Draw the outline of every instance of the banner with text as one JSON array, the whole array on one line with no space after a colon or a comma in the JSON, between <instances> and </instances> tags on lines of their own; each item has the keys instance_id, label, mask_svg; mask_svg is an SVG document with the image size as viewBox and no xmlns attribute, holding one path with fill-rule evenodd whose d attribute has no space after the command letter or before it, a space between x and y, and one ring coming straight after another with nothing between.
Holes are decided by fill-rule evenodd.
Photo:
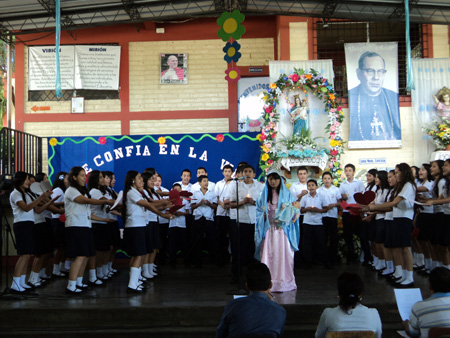
<instances>
[{"instance_id":1,"label":"banner with text","mask_svg":"<svg viewBox=\"0 0 450 338\"><path fill-rule=\"evenodd\" d=\"M121 46L114 46L77 45L75 46L60 46L60 60L61 84L63 90L80 89L107 90L118 90L119 86L120 54ZM55 90L55 68L56 50L55 46L29 47L29 73L28 78L29 90Z\"/></svg>"},{"instance_id":2,"label":"banner with text","mask_svg":"<svg viewBox=\"0 0 450 338\"><path fill-rule=\"evenodd\" d=\"M240 162L245 161L257 169L256 178L261 174L258 164L260 152L260 143L256 138L257 133L227 133L223 134L215 134L167 135L163 136L149 135L90 137L59 137L49 139L48 151L49 157L49 178L52 182L56 174L61 171L69 172L73 166L83 166L87 172L93 170L110 171L114 172L117 180L116 191L122 190L125 176L129 170L136 170L142 172L149 167L154 167L162 176L162 185L170 190L173 183L180 180L182 169L189 169L192 173L191 183L196 183L196 170L199 166L205 168L211 181L216 182L223 179L222 170L224 165L231 164L235 169Z\"/></svg>"}]
</instances>

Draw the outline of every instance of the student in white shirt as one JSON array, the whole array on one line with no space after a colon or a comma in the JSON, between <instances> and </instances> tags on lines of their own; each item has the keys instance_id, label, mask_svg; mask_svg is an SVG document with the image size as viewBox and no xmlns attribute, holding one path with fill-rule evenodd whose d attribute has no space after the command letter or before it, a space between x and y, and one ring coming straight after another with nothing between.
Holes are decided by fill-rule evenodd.
<instances>
[{"instance_id":1,"label":"student in white shirt","mask_svg":"<svg viewBox=\"0 0 450 338\"><path fill-rule=\"evenodd\" d=\"M96 253L95 257L90 257L88 263L90 277L91 283L97 279L105 282L109 277L109 272L107 266L107 264L112 244L109 227L114 220L109 218L106 205L93 205L91 208L91 213L99 219L92 222L92 228L94 239ZM94 170L89 173L87 186L88 188L90 198L98 200L108 199L106 193L106 181L101 171Z\"/></svg>"},{"instance_id":2,"label":"student in white shirt","mask_svg":"<svg viewBox=\"0 0 450 338\"><path fill-rule=\"evenodd\" d=\"M54 204L55 207L59 208L58 212L52 212L52 228L53 232L52 236L55 250L53 260L53 266L52 277L66 277L70 268L71 259L66 257L67 238L66 234L65 225L60 219L61 214L64 214L64 196L65 190L69 187L68 174L67 172L59 172L55 177L52 188L52 198L59 197ZM67 269L65 266L65 259L67 262ZM67 272L62 272L66 270Z\"/></svg>"},{"instance_id":3,"label":"student in white shirt","mask_svg":"<svg viewBox=\"0 0 450 338\"><path fill-rule=\"evenodd\" d=\"M363 211L384 211L393 208L394 226L394 230L392 242L394 258L395 262L401 261L401 266L396 266L396 269L402 268L402 277L394 281L397 287L407 288L414 286L413 271L413 259L411 251L411 235L413 228L414 206L414 202L416 195L416 187L414 178L412 174L411 167L405 163L396 164L395 173L397 184L393 193L390 201L380 205L370 204L366 207L363 207Z\"/></svg>"},{"instance_id":4,"label":"student in white shirt","mask_svg":"<svg viewBox=\"0 0 450 338\"><path fill-rule=\"evenodd\" d=\"M376 213L369 213L366 218L370 218L375 224L375 235L372 240L373 265L373 269L377 271L381 275L384 270L391 268L392 259L390 259L390 263L387 263L385 258L384 251L384 243L386 231L385 222L384 220L385 216L385 212L378 212ZM378 188L376 192L376 197L373 203L378 204L383 204L386 200L387 195L389 191L388 175L386 171L381 170L376 173L375 183Z\"/></svg>"},{"instance_id":5,"label":"student in white shirt","mask_svg":"<svg viewBox=\"0 0 450 338\"><path fill-rule=\"evenodd\" d=\"M162 238L158 221L158 214L148 210L146 211L147 221L147 231L148 241L147 243L148 253L144 258L142 269L142 276L147 279L150 279L157 275L155 261L158 251L160 250L165 239ZM167 204L169 203L168 200L162 199L154 189L154 182L156 178L156 172L154 168L147 168L142 175L144 186L143 191L146 197L146 200L152 204L157 209L162 212Z\"/></svg>"},{"instance_id":6,"label":"student in white shirt","mask_svg":"<svg viewBox=\"0 0 450 338\"><path fill-rule=\"evenodd\" d=\"M326 233L321 216L328 211L327 203L320 194L317 193L318 186L316 180L310 179L307 183L309 194L303 197L300 203L301 207L301 211L304 215L304 219L303 234L301 234L304 238L305 269L311 269L314 260L313 255L314 247L322 262L327 269L332 268L328 261L326 237Z\"/></svg>"},{"instance_id":7,"label":"student in white shirt","mask_svg":"<svg viewBox=\"0 0 450 338\"><path fill-rule=\"evenodd\" d=\"M176 260L178 251L181 251L181 257L185 258L187 254L187 245L186 220L185 216L189 214L189 202L183 197L183 207L174 212L174 218L170 220L169 224L168 237L168 241L169 263L172 267L176 267ZM173 190L181 191L181 184L175 183L172 188Z\"/></svg>"},{"instance_id":8,"label":"student in white shirt","mask_svg":"<svg viewBox=\"0 0 450 338\"><path fill-rule=\"evenodd\" d=\"M364 217L361 223L359 235L360 238L361 248L364 254L364 265L368 265L373 270L374 270L372 250L374 250L375 237L376 231L375 217ZM377 193L378 188L375 181L377 172L377 169L369 169L366 174L366 180L367 184L365 188L365 192L370 191Z\"/></svg>"},{"instance_id":9,"label":"student in white shirt","mask_svg":"<svg viewBox=\"0 0 450 338\"><path fill-rule=\"evenodd\" d=\"M73 167L69 173L69 187L65 192L64 200L66 220L65 224L68 242L67 247L67 257L74 258L70 268L68 285L66 291L69 294L76 294L82 292L82 289L88 287L83 282L83 277L88 258L95 255L95 246L91 226L91 220L104 220L92 214L91 213L90 205L112 205L115 201L106 199L99 200L90 198L85 186L86 178L86 171L81 167ZM94 285L100 285L102 281L93 281L90 275L90 282Z\"/></svg>"},{"instance_id":10,"label":"student in white shirt","mask_svg":"<svg viewBox=\"0 0 450 338\"><path fill-rule=\"evenodd\" d=\"M133 170L127 172L125 179L124 186L122 216L125 223L124 238L124 251L131 257L130 262L130 276L127 291L129 293L143 293L144 289L140 281L141 271L141 267L143 263L144 257L148 252L147 220L146 213L146 209L164 218L172 219L173 215L161 213L154 205L147 200L143 191L144 187L143 178L139 172ZM170 201L166 206L167 208L170 204Z\"/></svg>"},{"instance_id":11,"label":"student in white shirt","mask_svg":"<svg viewBox=\"0 0 450 338\"><path fill-rule=\"evenodd\" d=\"M291 194L300 202L303 197L308 194L307 182L308 178L308 170L306 166L301 166L297 168L297 176L299 181L292 184L290 188ZM294 266L299 267L303 266L305 262L304 263L303 236L300 236L299 245L299 250L295 252L294 257ZM304 215L300 213L299 224L300 230L300 234L304 233L303 232L303 221Z\"/></svg>"},{"instance_id":12,"label":"student in white shirt","mask_svg":"<svg viewBox=\"0 0 450 338\"><path fill-rule=\"evenodd\" d=\"M339 204L342 198L341 194L338 188L332 184L333 178L331 172L324 172L322 175L322 181L324 185L317 190L318 194L322 196L326 204L327 208L327 212L322 215L322 219L326 232L326 236L328 239L328 253L329 261L330 265L334 265L334 263L338 261L337 245L338 241L338 232L337 228L338 224L338 210Z\"/></svg>"},{"instance_id":13,"label":"student in white shirt","mask_svg":"<svg viewBox=\"0 0 450 338\"><path fill-rule=\"evenodd\" d=\"M107 265L110 277L118 271L113 268L113 264L116 252L119 250L120 244L120 229L118 220L118 216L120 216L120 212L116 210L108 211L108 218L115 221L111 223L110 222L109 227L111 242L112 243ZM103 174L105 178L105 184L107 192L106 197L110 199L116 200L118 196L114 189L116 181L114 172L109 171L104 171ZM118 204L121 206L121 203Z\"/></svg>"},{"instance_id":14,"label":"student in white shirt","mask_svg":"<svg viewBox=\"0 0 450 338\"><path fill-rule=\"evenodd\" d=\"M447 159L443 165L442 168L443 175L446 181L444 187L443 187L441 196L437 199L428 201L430 205L442 205L443 214L443 222L440 234L440 241L439 241L441 252L442 266L450 270L450 159Z\"/></svg>"},{"instance_id":15,"label":"student in white shirt","mask_svg":"<svg viewBox=\"0 0 450 338\"><path fill-rule=\"evenodd\" d=\"M238 276L242 276L242 268L248 264L254 255L255 251L255 244L254 240L256 217L256 201L264 187L263 184L254 181L255 171L253 167L247 164L237 169L237 176L242 176L246 179L240 182L232 182L227 190L227 195L226 200L230 200L230 239L232 258L232 282L239 282ZM238 185L238 197L236 197L236 185ZM237 221L239 216L239 233ZM240 245L238 247L238 235Z\"/></svg>"},{"instance_id":16,"label":"student in white shirt","mask_svg":"<svg viewBox=\"0 0 450 338\"><path fill-rule=\"evenodd\" d=\"M420 271L427 268L431 269L430 263L432 258L431 253L431 245L430 241L432 233L433 213L433 206L420 206L417 217L417 226L420 230L416 241L413 241L413 245L415 262L414 269ZM417 189L419 201L427 200L432 198L432 192L434 185L434 179L431 173L431 165L424 162L418 172L419 178L417 184Z\"/></svg>"},{"instance_id":17,"label":"student in white shirt","mask_svg":"<svg viewBox=\"0 0 450 338\"><path fill-rule=\"evenodd\" d=\"M352 216L348 210L343 210L342 216L344 239L348 250L347 259L347 263L355 263L357 260L354 249L353 238L354 234L358 235L360 230L361 222L360 216ZM341 183L340 188L341 195L343 200L347 201L348 204L352 204L356 203L353 197L355 193L362 192L364 191L364 187L363 183L359 180L354 178L356 167L350 163L345 165L344 170L345 175L347 179Z\"/></svg>"},{"instance_id":18,"label":"student in white shirt","mask_svg":"<svg viewBox=\"0 0 450 338\"><path fill-rule=\"evenodd\" d=\"M197 174L196 172L197 179L201 176L208 176L207 170L203 167L198 167L197 170ZM191 192L193 193L198 190L200 190L200 186L199 182L197 182L192 185L192 187ZM208 183L208 190L213 191L215 191L215 183L210 181Z\"/></svg>"},{"instance_id":19,"label":"student in white shirt","mask_svg":"<svg viewBox=\"0 0 450 338\"><path fill-rule=\"evenodd\" d=\"M33 231L35 218L34 211L42 211L55 201L49 199L51 192L44 193L39 196L34 195L30 190L30 182L27 173L20 171L14 174L13 185L15 189L10 195L10 204L12 208L14 219L13 228L19 257L14 269L13 275L13 279L11 287L11 292L16 293L22 293L31 287L26 284L26 275L29 261L34 251L34 238Z\"/></svg>"},{"instance_id":20,"label":"student in white shirt","mask_svg":"<svg viewBox=\"0 0 450 338\"><path fill-rule=\"evenodd\" d=\"M203 234L206 233L206 239L208 246L208 250L213 262L217 259L217 232L214 220L214 212L217 207L217 198L215 195L214 191L210 191L208 187L209 183L207 175L201 175L198 179L200 187L200 190L195 191L192 197L194 201L191 205L194 217L193 238L194 241L191 249L193 254L193 262L197 267L201 267L202 262L201 249Z\"/></svg>"},{"instance_id":21,"label":"student in white shirt","mask_svg":"<svg viewBox=\"0 0 450 338\"><path fill-rule=\"evenodd\" d=\"M355 273L345 272L338 277L338 290L339 306L332 308L326 308L321 315L315 335L316 338L325 338L328 332L337 331L373 331L376 338L381 338L382 334L382 325L378 310L362 306L361 302L364 291L364 286L361 277Z\"/></svg>"},{"instance_id":22,"label":"student in white shirt","mask_svg":"<svg viewBox=\"0 0 450 338\"><path fill-rule=\"evenodd\" d=\"M169 257L168 250L168 236L169 220L162 218L158 216L158 220L160 232L161 242L162 240L161 247L157 256L158 261L164 265L167 257ZM162 175L156 172L154 182L154 190L161 198L168 199L169 190L162 186ZM165 210L160 210L164 213L165 213Z\"/></svg>"},{"instance_id":23,"label":"student in white shirt","mask_svg":"<svg viewBox=\"0 0 450 338\"><path fill-rule=\"evenodd\" d=\"M221 266L228 262L229 262L229 255L228 251L229 245L229 238L228 238L230 223L229 210L229 206L224 203L226 194L226 190L232 183L231 177L233 172L233 167L230 165L225 165L222 170L223 175L224 179L216 183L215 188L215 195L217 196L217 200L216 221L218 232L218 240L219 244L218 253L218 264Z\"/></svg>"}]
</instances>

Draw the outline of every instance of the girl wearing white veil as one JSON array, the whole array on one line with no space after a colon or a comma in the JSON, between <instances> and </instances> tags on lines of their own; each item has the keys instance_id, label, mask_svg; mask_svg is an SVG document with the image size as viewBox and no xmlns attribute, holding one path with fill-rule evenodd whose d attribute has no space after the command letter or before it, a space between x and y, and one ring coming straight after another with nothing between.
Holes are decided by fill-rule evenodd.
<instances>
[{"instance_id":1,"label":"girl wearing white veil","mask_svg":"<svg viewBox=\"0 0 450 338\"><path fill-rule=\"evenodd\" d=\"M264 189L256 202L255 251L255 258L266 264L269 268L271 273L273 286L271 292L281 292L297 290L294 273L294 252L298 250L298 246L300 235L299 226L300 204L291 194L285 185L278 171L273 171L268 173Z\"/></svg>"}]
</instances>

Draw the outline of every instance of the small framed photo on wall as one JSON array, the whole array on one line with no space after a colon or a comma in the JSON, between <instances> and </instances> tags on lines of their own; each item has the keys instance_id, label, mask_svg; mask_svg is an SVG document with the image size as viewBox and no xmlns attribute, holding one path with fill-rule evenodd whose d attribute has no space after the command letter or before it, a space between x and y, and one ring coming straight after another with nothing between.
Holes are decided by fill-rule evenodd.
<instances>
[{"instance_id":1,"label":"small framed photo on wall","mask_svg":"<svg viewBox=\"0 0 450 338\"><path fill-rule=\"evenodd\" d=\"M161 66L160 83L163 84L187 84L187 65L188 53L160 53Z\"/></svg>"}]
</instances>

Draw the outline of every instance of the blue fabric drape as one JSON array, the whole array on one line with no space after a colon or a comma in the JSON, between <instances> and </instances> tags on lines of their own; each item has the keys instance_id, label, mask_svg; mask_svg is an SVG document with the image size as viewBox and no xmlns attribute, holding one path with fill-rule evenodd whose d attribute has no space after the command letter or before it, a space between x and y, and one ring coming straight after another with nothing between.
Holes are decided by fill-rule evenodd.
<instances>
[{"instance_id":1,"label":"blue fabric drape","mask_svg":"<svg viewBox=\"0 0 450 338\"><path fill-rule=\"evenodd\" d=\"M299 223L299 219L300 210L292 206L292 202L296 201L288 189L284 184L283 179L281 179L281 186L278 201L278 205L275 214L275 218L279 225L283 230L288 238L290 245L293 247L294 251L298 251L298 247L300 236ZM255 237L255 259L260 260L260 255L261 243L270 227L267 204L268 194L268 184L266 179L264 189L256 202L256 214Z\"/></svg>"},{"instance_id":2,"label":"blue fabric drape","mask_svg":"<svg viewBox=\"0 0 450 338\"><path fill-rule=\"evenodd\" d=\"M56 78L55 85L56 97L61 99L62 95L61 81L60 72L60 55L59 51L60 47L60 36L61 28L60 7L60 0L56 0L55 4L56 16L56 70Z\"/></svg>"}]
</instances>

